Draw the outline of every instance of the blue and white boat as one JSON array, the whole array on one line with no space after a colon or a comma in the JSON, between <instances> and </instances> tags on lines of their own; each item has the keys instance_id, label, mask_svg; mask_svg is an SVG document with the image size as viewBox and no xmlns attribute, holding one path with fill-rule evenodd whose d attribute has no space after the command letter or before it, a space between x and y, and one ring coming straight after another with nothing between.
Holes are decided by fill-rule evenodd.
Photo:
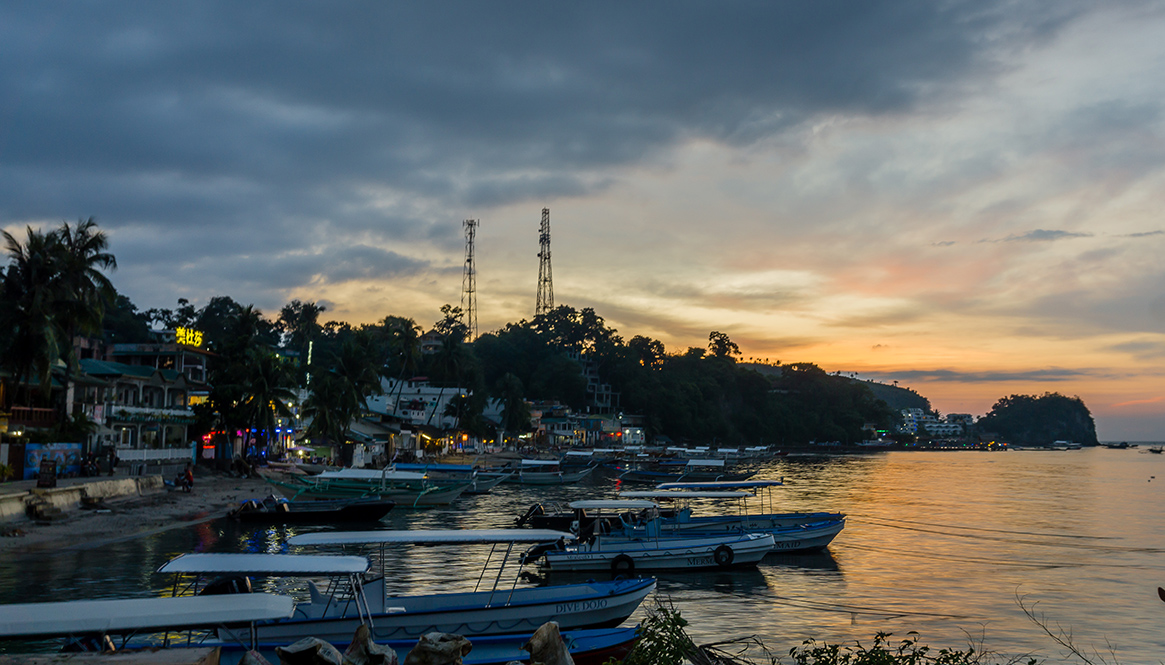
<instances>
[{"instance_id":1,"label":"blue and white boat","mask_svg":"<svg viewBox=\"0 0 1165 665\"><path fill-rule=\"evenodd\" d=\"M471 636L533 631L548 621L557 621L561 630L614 627L625 621L656 586L655 579L646 578L521 588L500 582L515 545L574 540L572 534L557 531L514 529L324 532L297 535L288 540L289 546L378 546L383 569L379 577L362 583L360 599L312 591L311 602L299 604L294 620L263 624L258 627L261 639L284 639L297 634L312 634L325 640L348 640L360 622L361 606L370 615L372 636L378 640L414 638L430 632L445 632ZM392 548L419 544L468 546L493 545L475 591L405 596L386 594L385 577L394 558ZM492 562L497 570L491 585L485 578ZM281 555L297 559L308 555ZM216 555L186 555L208 557Z\"/></svg>"},{"instance_id":2,"label":"blue and white boat","mask_svg":"<svg viewBox=\"0 0 1165 665\"><path fill-rule=\"evenodd\" d=\"M731 533L719 534L665 535L660 530L661 521L657 503L645 500L585 500L568 503L573 510L599 511L594 524L603 526L602 511L612 511L623 516L624 529L607 533L600 527L598 533L586 534L574 546L563 542L545 543L529 551L523 560L524 564L539 561L542 568L551 571L607 571L624 574L642 570L683 570L754 565L775 547L772 534Z\"/></svg>"},{"instance_id":3,"label":"blue and white boat","mask_svg":"<svg viewBox=\"0 0 1165 665\"><path fill-rule=\"evenodd\" d=\"M764 489L782 485L779 481L748 480L701 483L662 483L657 490L620 492L620 497L673 503L676 509L667 517L661 519L660 531L667 535L766 533L774 537L774 551L791 552L820 550L826 547L845 528L845 514L825 512L793 512L785 513L767 512L751 513L746 500L757 497L744 489ZM692 501L703 500L735 500L741 507L733 514L693 516Z\"/></svg>"}]
</instances>

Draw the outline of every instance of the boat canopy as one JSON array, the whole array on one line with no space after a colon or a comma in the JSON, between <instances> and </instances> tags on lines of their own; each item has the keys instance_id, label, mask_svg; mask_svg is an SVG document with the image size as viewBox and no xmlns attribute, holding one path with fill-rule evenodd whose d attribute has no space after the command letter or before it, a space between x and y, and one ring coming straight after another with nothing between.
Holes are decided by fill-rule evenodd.
<instances>
[{"instance_id":1,"label":"boat canopy","mask_svg":"<svg viewBox=\"0 0 1165 665\"><path fill-rule=\"evenodd\" d=\"M400 530L333 532L319 532L296 535L288 539L287 543L294 546L315 545L377 544L405 544L476 543L537 543L564 539L571 541L575 539L574 535L566 532L543 529L452 529L450 530Z\"/></svg>"},{"instance_id":2,"label":"boat canopy","mask_svg":"<svg viewBox=\"0 0 1165 665\"><path fill-rule=\"evenodd\" d=\"M247 574L275 576L349 575L367 573L371 567L366 557L356 556L231 553L188 553L171 560L158 569L158 573L191 574Z\"/></svg>"},{"instance_id":3,"label":"boat canopy","mask_svg":"<svg viewBox=\"0 0 1165 665\"><path fill-rule=\"evenodd\" d=\"M425 480L425 474L407 471L397 471L387 468L382 470L370 469L359 469L346 468L334 471L323 471L314 478L325 479L379 480Z\"/></svg>"},{"instance_id":4,"label":"boat canopy","mask_svg":"<svg viewBox=\"0 0 1165 665\"><path fill-rule=\"evenodd\" d=\"M567 451L565 456L569 456L588 457L593 456L594 451Z\"/></svg>"},{"instance_id":5,"label":"boat canopy","mask_svg":"<svg viewBox=\"0 0 1165 665\"><path fill-rule=\"evenodd\" d=\"M639 499L615 500L601 500L582 500L570 502L568 505L571 510L579 510L596 509L603 510L607 509L620 510L634 510L654 507L658 507L654 501Z\"/></svg>"},{"instance_id":6,"label":"boat canopy","mask_svg":"<svg viewBox=\"0 0 1165 665\"><path fill-rule=\"evenodd\" d=\"M783 482L774 480L742 480L738 481L717 481L695 482L671 482L658 484L655 489L662 490L670 489L675 490L728 490L733 489L740 490L779 486L783 486Z\"/></svg>"},{"instance_id":7,"label":"boat canopy","mask_svg":"<svg viewBox=\"0 0 1165 665\"><path fill-rule=\"evenodd\" d=\"M717 467L725 467L725 461L721 459L692 459L687 461L687 466L692 467L696 466Z\"/></svg>"},{"instance_id":8,"label":"boat canopy","mask_svg":"<svg viewBox=\"0 0 1165 665\"><path fill-rule=\"evenodd\" d=\"M522 466L558 466L561 462L558 460L542 460L522 459Z\"/></svg>"},{"instance_id":9,"label":"boat canopy","mask_svg":"<svg viewBox=\"0 0 1165 665\"><path fill-rule=\"evenodd\" d=\"M289 596L259 593L204 596L90 600L0 605L0 637L8 639L93 634L120 634L243 625L259 621L291 618L295 609L295 600Z\"/></svg>"},{"instance_id":10,"label":"boat canopy","mask_svg":"<svg viewBox=\"0 0 1165 665\"><path fill-rule=\"evenodd\" d=\"M457 472L472 472L475 467L470 464L447 464L401 463L396 463L392 467L398 471L434 471Z\"/></svg>"},{"instance_id":11,"label":"boat canopy","mask_svg":"<svg viewBox=\"0 0 1165 665\"><path fill-rule=\"evenodd\" d=\"M742 491L721 491L656 490L652 491L627 491L618 493L620 497L631 499L694 499L701 498L730 499L753 498L754 494Z\"/></svg>"}]
</instances>

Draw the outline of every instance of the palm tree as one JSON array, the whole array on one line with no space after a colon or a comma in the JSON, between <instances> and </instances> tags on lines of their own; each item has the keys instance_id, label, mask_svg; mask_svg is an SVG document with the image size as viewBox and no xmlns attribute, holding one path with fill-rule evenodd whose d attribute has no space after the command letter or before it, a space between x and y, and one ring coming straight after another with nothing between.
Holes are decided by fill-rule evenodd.
<instances>
[{"instance_id":1,"label":"palm tree","mask_svg":"<svg viewBox=\"0 0 1165 665\"><path fill-rule=\"evenodd\" d=\"M507 373L499 379L494 391L502 403L502 412L501 431L524 431L530 427L530 416L529 407L524 398L524 389L521 381L515 374ZM499 439L503 439L504 435L499 433Z\"/></svg>"},{"instance_id":2,"label":"palm tree","mask_svg":"<svg viewBox=\"0 0 1165 665\"><path fill-rule=\"evenodd\" d=\"M395 400L398 400L403 389L403 379L407 376L415 376L421 358L420 343L421 328L411 319L394 316L387 316L383 323L390 333L393 353L399 360L400 368L397 379L397 395ZM396 412L394 401L392 413Z\"/></svg>"},{"instance_id":3,"label":"palm tree","mask_svg":"<svg viewBox=\"0 0 1165 665\"><path fill-rule=\"evenodd\" d=\"M266 430L265 440L269 454L273 434L277 426L277 417L291 417L291 412L287 404L296 397L291 388L294 384L294 379L288 365L268 349L254 348L248 354L246 385L247 394L242 405L249 424L256 430Z\"/></svg>"},{"instance_id":4,"label":"palm tree","mask_svg":"<svg viewBox=\"0 0 1165 665\"><path fill-rule=\"evenodd\" d=\"M57 278L60 284L59 319L65 338L64 354L66 365L64 388L67 395L77 361L72 341L79 333L92 334L100 333L106 305L115 301L117 294L111 282L101 269L114 270L118 266L114 255L106 251L109 243L104 232L98 231L94 217L86 220L80 220L75 228L66 223L56 232L59 239L58 248L61 254Z\"/></svg>"},{"instance_id":5,"label":"palm tree","mask_svg":"<svg viewBox=\"0 0 1165 665\"><path fill-rule=\"evenodd\" d=\"M348 427L359 411L359 404L346 381L339 375L329 371L316 374L312 383L312 393L304 402L303 414L312 420L307 429L308 436L321 436L334 445L343 445Z\"/></svg>"},{"instance_id":6,"label":"palm tree","mask_svg":"<svg viewBox=\"0 0 1165 665\"><path fill-rule=\"evenodd\" d=\"M27 227L27 240L23 245L6 231L2 232L10 259L0 294L0 329L4 330L7 338L3 354L3 365L11 370L14 388L26 387L25 400L31 400L31 390L25 386L35 383L40 386L42 401L47 399L51 383L52 367L60 356L66 341L63 334L57 305L61 299L61 283L58 277L62 260L59 237L55 232L43 233Z\"/></svg>"}]
</instances>

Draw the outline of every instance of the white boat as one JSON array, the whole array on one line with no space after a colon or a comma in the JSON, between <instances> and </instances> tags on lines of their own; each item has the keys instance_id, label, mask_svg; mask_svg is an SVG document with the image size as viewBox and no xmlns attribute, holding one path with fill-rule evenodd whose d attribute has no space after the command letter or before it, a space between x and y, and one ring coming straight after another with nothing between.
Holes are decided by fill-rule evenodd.
<instances>
[{"instance_id":1,"label":"white boat","mask_svg":"<svg viewBox=\"0 0 1165 665\"><path fill-rule=\"evenodd\" d=\"M775 546L772 534L733 533L671 536L661 534L657 503L645 500L586 500L569 503L570 509L599 511L597 524L603 524L601 511L638 512L641 531L635 531L636 525L629 524L629 529L621 533L596 533L574 545L545 544L528 552L523 563L540 560L542 568L552 571L590 571L597 570L628 574L641 570L660 570L718 568L756 564Z\"/></svg>"},{"instance_id":2,"label":"white boat","mask_svg":"<svg viewBox=\"0 0 1165 665\"><path fill-rule=\"evenodd\" d=\"M554 485L575 483L587 477L593 472L595 467L591 466L579 470L569 471L564 471L561 466L561 462L557 460L539 460L523 459L513 475L508 478L503 482L536 485Z\"/></svg>"},{"instance_id":3,"label":"white boat","mask_svg":"<svg viewBox=\"0 0 1165 665\"><path fill-rule=\"evenodd\" d=\"M674 517L663 518L660 529L666 534L715 533L768 533L774 536L774 550L787 552L819 550L827 547L845 527L846 517L843 513L827 512L773 512L772 487L784 486L782 482L771 480L745 480L739 481L662 483L653 491L637 491L621 492L620 497L676 502ZM734 514L694 516L690 502L698 499L733 499L742 504ZM749 489L761 492L760 512L750 512L747 500L755 496ZM769 511L765 511L766 497Z\"/></svg>"},{"instance_id":4,"label":"white boat","mask_svg":"<svg viewBox=\"0 0 1165 665\"><path fill-rule=\"evenodd\" d=\"M131 638L152 633L206 629L217 629L237 642L242 634L251 633L250 645L255 646L254 634L250 629L258 622L290 619L297 605L292 597L262 593L229 596L194 596L170 598L131 598L0 605L0 639L34 639L55 637L94 638L99 639L119 637L122 647Z\"/></svg>"},{"instance_id":5,"label":"white boat","mask_svg":"<svg viewBox=\"0 0 1165 665\"><path fill-rule=\"evenodd\" d=\"M492 530L444 530L324 532L297 535L287 540L290 546L348 545L379 546L382 565L389 565L393 557L389 547L418 544L493 545L475 591L467 592L387 597L383 572L378 578L353 585L330 585L326 593L309 583L310 602L299 602L292 620L263 623L256 628L263 641L281 641L309 634L330 641L350 640L363 614L369 614L373 637L378 640L409 639L431 632L444 632L470 636L534 631L548 621L557 621L561 630L614 627L626 620L655 587L655 579L646 578L522 588L499 582L515 545L574 539L572 534L546 530ZM232 555L190 554L164 565L160 572L181 572L186 575L227 574L215 557L256 557L253 562L221 560L243 575L246 568L268 569L283 566L283 559L315 559L310 555ZM492 560L498 568L491 587L481 588ZM498 549L504 550L494 562Z\"/></svg>"}]
</instances>

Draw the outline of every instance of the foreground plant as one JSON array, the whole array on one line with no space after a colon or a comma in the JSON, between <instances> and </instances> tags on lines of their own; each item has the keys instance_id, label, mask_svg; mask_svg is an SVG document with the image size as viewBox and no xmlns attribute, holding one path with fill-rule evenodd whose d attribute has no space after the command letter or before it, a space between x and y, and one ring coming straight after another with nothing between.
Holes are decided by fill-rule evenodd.
<instances>
[{"instance_id":1,"label":"foreground plant","mask_svg":"<svg viewBox=\"0 0 1165 665\"><path fill-rule=\"evenodd\" d=\"M918 644L919 635L911 630L908 637L893 645L890 641L891 633L879 632L875 635L873 645L868 649L857 643L852 647L807 640L800 646L789 651L795 665L986 665L989 655L972 647L963 650L941 649L934 654L929 646ZM1037 665L1037 660L1033 658L1027 661L1027 665ZM1012 659L1011 664L1018 662Z\"/></svg>"}]
</instances>

